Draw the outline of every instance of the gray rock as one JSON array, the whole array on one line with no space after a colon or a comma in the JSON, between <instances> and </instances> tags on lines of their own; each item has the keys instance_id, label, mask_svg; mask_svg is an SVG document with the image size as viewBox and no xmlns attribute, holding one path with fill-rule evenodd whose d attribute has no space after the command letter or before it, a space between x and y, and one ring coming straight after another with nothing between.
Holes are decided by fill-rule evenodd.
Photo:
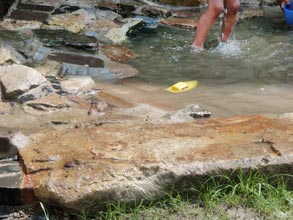
<instances>
[{"instance_id":1,"label":"gray rock","mask_svg":"<svg viewBox=\"0 0 293 220\"><path fill-rule=\"evenodd\" d=\"M99 19L108 19L112 21L114 21L118 19L121 19L122 17L122 16L112 11L108 10L103 10L97 9L95 12L96 18Z\"/></svg>"},{"instance_id":2,"label":"gray rock","mask_svg":"<svg viewBox=\"0 0 293 220\"><path fill-rule=\"evenodd\" d=\"M202 118L206 118L211 116L211 112L205 110L198 105L192 104L187 106L183 109L179 110L179 111L166 114L164 117L165 118L169 119L174 122L184 122L191 121L195 119Z\"/></svg>"},{"instance_id":3,"label":"gray rock","mask_svg":"<svg viewBox=\"0 0 293 220\"><path fill-rule=\"evenodd\" d=\"M0 67L0 83L2 84L2 88L4 92L4 97L7 99L14 99L18 96L33 88L38 86L47 81L45 77L39 72L32 68L22 65L21 65L13 64L15 65Z\"/></svg>"}]
</instances>

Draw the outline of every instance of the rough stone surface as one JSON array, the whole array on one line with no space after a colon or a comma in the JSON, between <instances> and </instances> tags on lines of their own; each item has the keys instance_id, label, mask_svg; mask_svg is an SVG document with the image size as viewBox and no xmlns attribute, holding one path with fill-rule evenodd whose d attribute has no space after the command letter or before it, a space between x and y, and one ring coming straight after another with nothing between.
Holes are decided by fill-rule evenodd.
<instances>
[{"instance_id":1,"label":"rough stone surface","mask_svg":"<svg viewBox=\"0 0 293 220\"><path fill-rule=\"evenodd\" d=\"M42 98L43 97L47 96L53 93L54 91L54 90L50 84L51 83L43 83L43 84L35 88L34 88L23 94L18 97L18 101L23 104L24 103L28 101L29 101Z\"/></svg>"},{"instance_id":2,"label":"rough stone surface","mask_svg":"<svg viewBox=\"0 0 293 220\"><path fill-rule=\"evenodd\" d=\"M81 9L71 13L65 14L56 15L52 16L48 22L51 25L53 25L61 27L65 29L74 33L78 33L83 31L87 29L87 27L93 24L96 20L95 14L89 12L83 9Z\"/></svg>"},{"instance_id":3,"label":"rough stone surface","mask_svg":"<svg viewBox=\"0 0 293 220\"><path fill-rule=\"evenodd\" d=\"M292 145L293 121L259 116L251 116L222 119L210 119L178 124L145 124L141 122L129 123L124 115L124 120L116 123L108 117L99 123L76 126L76 128L50 132L31 136L31 141L28 147L22 150L21 154L24 159L27 172L31 179L34 186L36 196L43 201L75 210L96 209L104 202L121 200L126 202L163 196L166 190L174 184L183 184L185 180L195 180L203 175L218 174L241 166L245 169L258 169L275 173L293 173L293 163Z\"/></svg>"},{"instance_id":4,"label":"rough stone surface","mask_svg":"<svg viewBox=\"0 0 293 220\"><path fill-rule=\"evenodd\" d=\"M78 91L91 88L95 83L93 79L89 76L80 76L82 77L75 76L77 77L72 77L69 79L61 82L61 84L62 88L70 93L77 93Z\"/></svg>"},{"instance_id":5,"label":"rough stone surface","mask_svg":"<svg viewBox=\"0 0 293 220\"><path fill-rule=\"evenodd\" d=\"M53 94L44 97L40 99L30 101L26 102L24 107L25 111L34 114L42 114L53 113L57 111L68 109L70 106L70 102L66 99L60 96L53 93Z\"/></svg>"},{"instance_id":6,"label":"rough stone surface","mask_svg":"<svg viewBox=\"0 0 293 220\"><path fill-rule=\"evenodd\" d=\"M9 99L13 99L32 88L37 86L47 81L45 77L40 73L34 69L23 65L19 65L15 64L13 65L0 67L0 81L3 87L4 93L5 98Z\"/></svg>"}]
</instances>

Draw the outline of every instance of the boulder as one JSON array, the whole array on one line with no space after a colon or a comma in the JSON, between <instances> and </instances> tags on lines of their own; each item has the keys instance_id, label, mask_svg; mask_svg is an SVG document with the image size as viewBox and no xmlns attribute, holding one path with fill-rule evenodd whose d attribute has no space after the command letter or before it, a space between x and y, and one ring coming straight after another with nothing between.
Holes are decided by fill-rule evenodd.
<instances>
[{"instance_id":1,"label":"boulder","mask_svg":"<svg viewBox=\"0 0 293 220\"><path fill-rule=\"evenodd\" d=\"M39 72L32 68L22 65L15 64L13 65L0 67L0 83L1 83L4 96L7 99L14 99L18 96L31 89L38 86L47 81L45 77Z\"/></svg>"}]
</instances>

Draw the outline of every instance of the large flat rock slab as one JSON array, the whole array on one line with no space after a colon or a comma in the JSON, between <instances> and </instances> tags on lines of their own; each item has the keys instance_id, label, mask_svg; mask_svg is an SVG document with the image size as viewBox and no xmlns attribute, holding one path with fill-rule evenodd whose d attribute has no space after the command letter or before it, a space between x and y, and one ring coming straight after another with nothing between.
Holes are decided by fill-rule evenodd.
<instances>
[{"instance_id":1,"label":"large flat rock slab","mask_svg":"<svg viewBox=\"0 0 293 220\"><path fill-rule=\"evenodd\" d=\"M123 116L124 120L116 120L106 117L100 121L84 124L68 129L33 135L29 144L21 150L27 176L30 181L29 185L33 186L37 198L43 201L74 210L82 210L100 207L102 203L109 201L132 201L163 196L168 188L186 179L195 180L201 176L212 174L218 174L226 170L230 171L241 166L245 169L258 169L278 173L293 173L293 118L272 118L261 116L247 116L230 118L198 120L190 123L170 124L147 124L138 121L130 122L130 116Z\"/></svg>"}]
</instances>

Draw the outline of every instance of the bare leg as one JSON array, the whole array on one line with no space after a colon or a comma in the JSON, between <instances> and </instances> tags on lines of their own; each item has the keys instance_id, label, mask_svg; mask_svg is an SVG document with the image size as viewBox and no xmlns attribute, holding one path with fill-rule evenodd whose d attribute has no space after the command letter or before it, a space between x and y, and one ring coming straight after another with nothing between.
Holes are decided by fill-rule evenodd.
<instances>
[{"instance_id":1,"label":"bare leg","mask_svg":"<svg viewBox=\"0 0 293 220\"><path fill-rule=\"evenodd\" d=\"M201 48L205 47L204 46L204 43L208 34L212 26L220 14L221 13L222 13L224 6L223 0L209 0L208 3L208 8L206 12L202 15L200 19L197 27L196 34L192 47Z\"/></svg>"},{"instance_id":2,"label":"bare leg","mask_svg":"<svg viewBox=\"0 0 293 220\"><path fill-rule=\"evenodd\" d=\"M236 22L237 15L239 8L240 4L239 0L224 0L224 6L226 10L223 20L222 31L221 41L224 42L226 42L230 37L233 30L234 26Z\"/></svg>"}]
</instances>

